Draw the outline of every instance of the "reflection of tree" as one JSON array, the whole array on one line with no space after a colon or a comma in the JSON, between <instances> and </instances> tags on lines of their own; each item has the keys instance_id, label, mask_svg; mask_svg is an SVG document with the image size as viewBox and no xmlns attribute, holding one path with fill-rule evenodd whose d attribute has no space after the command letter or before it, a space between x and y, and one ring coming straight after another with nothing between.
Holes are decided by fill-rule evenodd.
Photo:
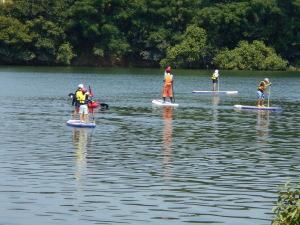
<instances>
[{"instance_id":1,"label":"reflection of tree","mask_svg":"<svg viewBox=\"0 0 300 225\"><path fill-rule=\"evenodd\" d=\"M268 137L269 133L269 114L270 112L266 110L258 110L257 115L257 133L258 137Z\"/></svg>"},{"instance_id":2,"label":"reflection of tree","mask_svg":"<svg viewBox=\"0 0 300 225\"><path fill-rule=\"evenodd\" d=\"M172 134L173 130L172 126L173 108L171 107L163 107L163 117L164 121L163 138L163 145L164 155L163 162L165 169L165 176L168 177L170 176L169 172L169 168L171 163L171 154L172 148L171 150L172 140Z\"/></svg>"},{"instance_id":3,"label":"reflection of tree","mask_svg":"<svg viewBox=\"0 0 300 225\"><path fill-rule=\"evenodd\" d=\"M86 129L80 128L82 129L74 129L73 134L73 142L76 149L76 164L77 168L75 176L78 181L81 179L81 176L84 170L85 170L86 164L87 145L88 141L88 132Z\"/></svg>"}]
</instances>

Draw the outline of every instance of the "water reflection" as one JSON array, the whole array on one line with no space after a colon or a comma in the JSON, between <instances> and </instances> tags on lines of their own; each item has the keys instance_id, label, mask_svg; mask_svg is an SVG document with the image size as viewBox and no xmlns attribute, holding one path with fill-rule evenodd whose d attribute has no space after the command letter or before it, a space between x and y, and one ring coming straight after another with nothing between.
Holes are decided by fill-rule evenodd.
<instances>
[{"instance_id":1,"label":"water reflection","mask_svg":"<svg viewBox=\"0 0 300 225\"><path fill-rule=\"evenodd\" d=\"M257 113L257 125L256 127L257 135L259 138L260 139L266 140L269 136L269 118L270 112L266 110L258 110Z\"/></svg>"},{"instance_id":2,"label":"water reflection","mask_svg":"<svg viewBox=\"0 0 300 225\"><path fill-rule=\"evenodd\" d=\"M73 132L73 141L75 149L76 159L76 168L75 177L77 181L81 181L82 177L82 175L84 172L86 168L86 164L87 148L89 141L90 143L91 137L91 133L88 132L88 129L82 128L78 128L80 129L74 129Z\"/></svg>"},{"instance_id":3,"label":"water reflection","mask_svg":"<svg viewBox=\"0 0 300 225\"><path fill-rule=\"evenodd\" d=\"M219 95L213 95L212 98L212 105L214 106L218 106L220 102L220 98Z\"/></svg>"},{"instance_id":4,"label":"water reflection","mask_svg":"<svg viewBox=\"0 0 300 225\"><path fill-rule=\"evenodd\" d=\"M278 87L274 92L273 98L274 104L279 104L285 109L284 113L245 110L233 111L231 105L252 102L251 87L261 75L253 76L247 73L245 77L229 76L229 84L242 91L238 98L211 96L196 97L188 93L193 87L198 76L180 76L177 89L182 105L177 108L156 107L151 109L149 97L156 94L158 76L146 73L141 75L129 74L91 74L91 72L62 74L58 73L13 73L8 71L1 74L0 80L3 85L1 90L3 103L9 95L10 103L0 109L2 117L0 169L2 173L0 191L1 224L26 224L30 223L48 225L82 224L86 225L126 223L130 225L177 224L238 225L271 225L272 209L277 199L277 186L290 179L295 180L300 174L299 137L300 124L299 103L300 94L299 89L300 81L298 77L286 77L280 72L276 80ZM98 92L96 94L114 103L109 113L101 113L101 124L95 129L75 129L64 125L70 107L65 98L65 90L70 89L83 80L88 80ZM290 91L286 93L281 91L280 86L288 86ZM27 109L35 101L34 109ZM24 97L28 87L32 90ZM37 93L42 96L36 99Z\"/></svg>"},{"instance_id":5,"label":"water reflection","mask_svg":"<svg viewBox=\"0 0 300 225\"><path fill-rule=\"evenodd\" d=\"M173 129L172 125L173 113L173 107L163 107L163 114L162 114L164 122L163 133L163 156L164 174L165 178L169 179L171 175L170 172L171 167L172 145L172 141Z\"/></svg>"},{"instance_id":6,"label":"water reflection","mask_svg":"<svg viewBox=\"0 0 300 225\"><path fill-rule=\"evenodd\" d=\"M218 133L218 106L220 101L220 97L217 95L213 95L212 98L212 126L214 130L214 132Z\"/></svg>"}]
</instances>

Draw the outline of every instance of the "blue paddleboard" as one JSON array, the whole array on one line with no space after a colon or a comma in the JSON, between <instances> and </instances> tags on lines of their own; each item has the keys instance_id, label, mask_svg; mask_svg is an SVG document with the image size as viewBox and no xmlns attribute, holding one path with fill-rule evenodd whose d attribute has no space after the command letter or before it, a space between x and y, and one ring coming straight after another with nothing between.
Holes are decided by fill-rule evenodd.
<instances>
[{"instance_id":1,"label":"blue paddleboard","mask_svg":"<svg viewBox=\"0 0 300 225\"><path fill-rule=\"evenodd\" d=\"M217 95L221 94L234 95L238 94L238 91L199 91L195 90L193 91L192 92L192 93L197 94L212 94Z\"/></svg>"},{"instance_id":2,"label":"blue paddleboard","mask_svg":"<svg viewBox=\"0 0 300 225\"><path fill-rule=\"evenodd\" d=\"M276 111L282 111L282 108L280 107L259 107L255 106L239 105L234 105L234 108L244 110L261 110Z\"/></svg>"},{"instance_id":3,"label":"blue paddleboard","mask_svg":"<svg viewBox=\"0 0 300 225\"><path fill-rule=\"evenodd\" d=\"M96 126L96 124L94 123L89 122L89 123L82 122L79 120L68 120L67 123L68 126L76 127L85 128L95 128Z\"/></svg>"}]
</instances>

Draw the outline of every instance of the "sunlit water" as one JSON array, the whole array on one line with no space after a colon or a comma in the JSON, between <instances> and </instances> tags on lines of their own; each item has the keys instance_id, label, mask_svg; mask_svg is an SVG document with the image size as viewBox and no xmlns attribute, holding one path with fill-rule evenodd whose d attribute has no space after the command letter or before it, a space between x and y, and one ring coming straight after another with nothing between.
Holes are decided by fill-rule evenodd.
<instances>
[{"instance_id":1,"label":"sunlit water","mask_svg":"<svg viewBox=\"0 0 300 225\"><path fill-rule=\"evenodd\" d=\"M236 90L240 93L235 96L194 95L191 90L210 90L210 71L174 71L175 79L175 98L180 107L174 108L153 107L150 100L160 98L162 82L162 70L137 70L53 68L0 68L1 131L0 166L0 224L6 225L49 224L61 225L118 224L184 224L269 225L273 217L272 211L277 199L278 186L289 180L294 182L299 181L300 165L299 130L300 126L299 101L300 74L280 72L275 73L233 72L221 72L220 90ZM79 83L90 84L96 97L110 106L108 111L96 111L94 116L97 125L96 129L76 129L66 126L66 122L70 117L72 110L71 102L67 95L74 90ZM280 106L285 110L281 113L233 110L233 104L255 105L257 83L267 75L273 83L270 99L271 106Z\"/></svg>"}]
</instances>

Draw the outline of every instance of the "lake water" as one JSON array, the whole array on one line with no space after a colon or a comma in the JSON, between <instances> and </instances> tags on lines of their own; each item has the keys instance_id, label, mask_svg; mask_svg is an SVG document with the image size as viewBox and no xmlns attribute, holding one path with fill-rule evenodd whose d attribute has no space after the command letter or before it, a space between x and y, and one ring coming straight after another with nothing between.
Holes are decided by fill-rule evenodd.
<instances>
[{"instance_id":1,"label":"lake water","mask_svg":"<svg viewBox=\"0 0 300 225\"><path fill-rule=\"evenodd\" d=\"M220 90L237 90L240 94L233 96L193 95L192 90L210 90L210 71L173 70L175 78L174 91L178 108L163 108L151 106L152 99L160 98L162 83L162 70L139 69L48 68L13 67L0 67L0 99L1 103L0 158L0 224L11 225L44 224L67 225L118 224L178 224L269 225L273 217L272 210L276 203L278 187L288 181L299 182L300 166L299 132L300 128L299 101L300 74L283 72L240 72L220 71ZM97 111L94 116L97 125L95 129L75 129L65 125L73 110L68 94L73 91L80 82L92 86L96 98L110 105L109 111ZM280 106L284 109L282 113L233 110L233 105L238 104L254 105L256 100L256 90L258 82L268 76L272 83L270 102L271 106Z\"/></svg>"}]
</instances>

